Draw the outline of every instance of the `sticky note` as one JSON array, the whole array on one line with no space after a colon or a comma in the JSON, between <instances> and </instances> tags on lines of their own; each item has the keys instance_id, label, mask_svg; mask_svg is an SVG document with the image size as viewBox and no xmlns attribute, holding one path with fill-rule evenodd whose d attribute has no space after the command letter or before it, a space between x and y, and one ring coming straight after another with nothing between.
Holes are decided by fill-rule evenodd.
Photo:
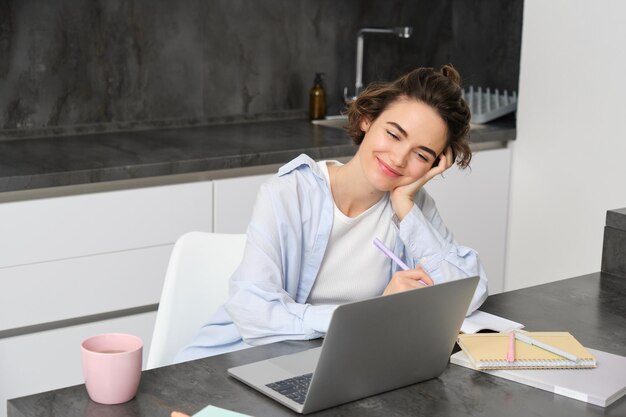
<instances>
[{"instance_id":1,"label":"sticky note","mask_svg":"<svg viewBox=\"0 0 626 417\"><path fill-rule=\"evenodd\" d=\"M192 416L194 417L251 417L246 415L229 410L217 407L210 405L201 410L197 413Z\"/></svg>"}]
</instances>

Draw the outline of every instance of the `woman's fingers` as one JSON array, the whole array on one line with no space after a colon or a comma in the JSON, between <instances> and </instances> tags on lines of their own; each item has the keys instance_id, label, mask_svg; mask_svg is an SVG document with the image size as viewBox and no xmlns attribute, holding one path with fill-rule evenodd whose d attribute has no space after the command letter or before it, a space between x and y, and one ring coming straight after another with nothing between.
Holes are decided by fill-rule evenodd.
<instances>
[{"instance_id":1,"label":"woman's fingers","mask_svg":"<svg viewBox=\"0 0 626 417\"><path fill-rule=\"evenodd\" d=\"M432 279L421 266L417 266L416 268L402 271L398 271L394 276L397 275L401 277L404 277L408 279L418 281L422 281L424 285L433 285L433 281Z\"/></svg>"},{"instance_id":2,"label":"woman's fingers","mask_svg":"<svg viewBox=\"0 0 626 417\"><path fill-rule=\"evenodd\" d=\"M394 275L385 289L383 294L386 295L405 291L425 286L434 285L432 278L419 266L413 269L402 271L397 271Z\"/></svg>"},{"instance_id":3,"label":"woman's fingers","mask_svg":"<svg viewBox=\"0 0 626 417\"><path fill-rule=\"evenodd\" d=\"M449 146L445 151L440 154L438 163L430 169L422 179L422 186L435 177L443 173L452 166L453 162L454 162L452 149Z\"/></svg>"}]
</instances>

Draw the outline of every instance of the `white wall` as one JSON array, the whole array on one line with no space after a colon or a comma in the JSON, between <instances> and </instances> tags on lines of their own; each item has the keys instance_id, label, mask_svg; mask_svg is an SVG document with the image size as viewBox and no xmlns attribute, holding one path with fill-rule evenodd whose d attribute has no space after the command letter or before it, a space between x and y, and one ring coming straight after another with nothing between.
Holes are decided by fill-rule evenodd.
<instances>
[{"instance_id":1,"label":"white wall","mask_svg":"<svg viewBox=\"0 0 626 417\"><path fill-rule=\"evenodd\" d=\"M622 0L525 0L523 28L517 139L513 147L511 195L505 281L505 289L509 290L599 271L606 210L626 207L626 3Z\"/></svg>"}]
</instances>

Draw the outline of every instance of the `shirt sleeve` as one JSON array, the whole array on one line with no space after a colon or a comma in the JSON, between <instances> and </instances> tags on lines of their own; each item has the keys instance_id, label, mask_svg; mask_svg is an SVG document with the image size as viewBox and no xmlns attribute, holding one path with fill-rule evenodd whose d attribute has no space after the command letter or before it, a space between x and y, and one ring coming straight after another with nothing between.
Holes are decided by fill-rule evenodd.
<instances>
[{"instance_id":1,"label":"shirt sleeve","mask_svg":"<svg viewBox=\"0 0 626 417\"><path fill-rule=\"evenodd\" d=\"M301 277L302 263L306 261L307 242L303 240L302 223L302 214L293 200L293 196L275 184L269 186L266 182L260 189L247 233L247 241L242 262L230 280L230 296L224 307L241 334L245 342L251 345L257 345L286 340L303 340L317 338L323 336L327 330L335 305L315 306L295 301Z\"/></svg>"},{"instance_id":2,"label":"shirt sleeve","mask_svg":"<svg viewBox=\"0 0 626 417\"><path fill-rule=\"evenodd\" d=\"M398 224L399 236L405 246L405 252L404 256L408 265L413 268L417 265L421 265L435 283L439 283L474 276L479 276L479 282L476 290L467 312L468 315L480 307L487 297L488 293L488 281L478 253L471 248L457 244L452 234L447 228L438 212L434 201L423 188L417 194L413 208Z\"/></svg>"}]
</instances>

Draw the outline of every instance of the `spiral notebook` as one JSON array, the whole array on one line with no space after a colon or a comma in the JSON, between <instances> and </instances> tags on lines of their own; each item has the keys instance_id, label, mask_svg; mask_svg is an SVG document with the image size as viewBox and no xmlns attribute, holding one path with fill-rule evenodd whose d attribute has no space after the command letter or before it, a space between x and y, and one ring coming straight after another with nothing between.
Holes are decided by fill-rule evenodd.
<instances>
[{"instance_id":1,"label":"spiral notebook","mask_svg":"<svg viewBox=\"0 0 626 417\"><path fill-rule=\"evenodd\" d=\"M626 357L592 349L588 349L597 360L598 364L597 368L581 369L522 369L476 370L463 351L456 352L450 359L451 363L480 372L523 384L570 398L603 407L607 407L626 394Z\"/></svg>"},{"instance_id":2,"label":"spiral notebook","mask_svg":"<svg viewBox=\"0 0 626 417\"><path fill-rule=\"evenodd\" d=\"M541 342L577 356L580 360L576 361L569 360L539 347L515 340L515 359L512 363L506 360L509 344L509 333L468 334L461 334L458 338L458 344L476 369L482 370L495 369L531 369L570 368L574 369L592 368L596 367L596 358L568 332L525 332L524 334Z\"/></svg>"}]
</instances>

